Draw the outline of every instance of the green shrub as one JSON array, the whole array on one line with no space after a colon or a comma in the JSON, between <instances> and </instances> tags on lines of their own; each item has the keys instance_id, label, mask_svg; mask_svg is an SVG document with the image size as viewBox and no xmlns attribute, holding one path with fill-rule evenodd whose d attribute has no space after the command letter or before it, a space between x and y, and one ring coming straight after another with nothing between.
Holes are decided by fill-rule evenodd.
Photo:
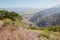
<instances>
[{"instance_id":1,"label":"green shrub","mask_svg":"<svg viewBox=\"0 0 60 40\"><path fill-rule=\"evenodd\" d=\"M13 21L9 19L5 19L4 22L4 26L8 25L12 25Z\"/></svg>"},{"instance_id":2,"label":"green shrub","mask_svg":"<svg viewBox=\"0 0 60 40\"><path fill-rule=\"evenodd\" d=\"M43 36L47 37L48 39L50 36L50 32L47 28L43 30Z\"/></svg>"},{"instance_id":3,"label":"green shrub","mask_svg":"<svg viewBox=\"0 0 60 40\"><path fill-rule=\"evenodd\" d=\"M0 20L3 20L5 18L10 18L10 19L15 21L16 20L18 19L21 20L24 18L22 16L15 12L11 12L3 10L0 10Z\"/></svg>"},{"instance_id":4,"label":"green shrub","mask_svg":"<svg viewBox=\"0 0 60 40\"><path fill-rule=\"evenodd\" d=\"M49 28L49 30L57 32L60 32L60 26L53 26Z\"/></svg>"}]
</instances>

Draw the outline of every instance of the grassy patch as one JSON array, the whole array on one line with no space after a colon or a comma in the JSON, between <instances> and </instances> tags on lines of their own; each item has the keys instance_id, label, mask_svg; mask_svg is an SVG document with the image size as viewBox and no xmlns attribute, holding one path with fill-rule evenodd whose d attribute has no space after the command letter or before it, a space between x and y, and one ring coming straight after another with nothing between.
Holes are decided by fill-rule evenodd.
<instances>
[{"instance_id":1,"label":"grassy patch","mask_svg":"<svg viewBox=\"0 0 60 40\"><path fill-rule=\"evenodd\" d=\"M48 38L49 38L50 34L50 32L47 28L43 30L43 35Z\"/></svg>"}]
</instances>

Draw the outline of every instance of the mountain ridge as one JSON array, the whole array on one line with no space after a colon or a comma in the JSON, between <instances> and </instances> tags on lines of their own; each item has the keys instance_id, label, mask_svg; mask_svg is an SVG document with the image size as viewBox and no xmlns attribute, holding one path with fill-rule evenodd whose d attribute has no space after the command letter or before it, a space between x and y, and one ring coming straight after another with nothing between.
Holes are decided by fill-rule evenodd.
<instances>
[{"instance_id":1,"label":"mountain ridge","mask_svg":"<svg viewBox=\"0 0 60 40\"><path fill-rule=\"evenodd\" d=\"M47 23L47 21L50 22L49 20L52 20L51 22L52 22L51 24L51 26L54 26L52 24L54 20L54 19L56 20L60 20L60 18L57 17L60 15L60 7L53 7L54 8L46 9L46 10L41 11L35 14L35 15L32 17L30 21L31 21L37 25L39 26L50 26L50 24L49 23ZM58 15L58 16L55 16L55 14ZM54 17L58 18L58 19L56 19ZM51 18L50 18L51 17ZM53 20L52 19L53 19ZM56 24L55 25L56 25Z\"/></svg>"}]
</instances>

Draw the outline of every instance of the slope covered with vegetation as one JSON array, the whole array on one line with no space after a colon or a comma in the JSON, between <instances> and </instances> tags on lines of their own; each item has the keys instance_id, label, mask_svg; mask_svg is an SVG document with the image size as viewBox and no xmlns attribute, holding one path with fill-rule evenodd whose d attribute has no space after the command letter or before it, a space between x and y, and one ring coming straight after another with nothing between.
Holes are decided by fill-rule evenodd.
<instances>
[{"instance_id":1,"label":"slope covered with vegetation","mask_svg":"<svg viewBox=\"0 0 60 40\"><path fill-rule=\"evenodd\" d=\"M15 12L11 12L3 10L0 10L0 40L39 40L38 35L37 33L29 31L30 30L26 30L28 29L26 28L31 26L31 24L29 24L26 22L25 21L24 19L23 21L23 17L17 13Z\"/></svg>"},{"instance_id":2,"label":"slope covered with vegetation","mask_svg":"<svg viewBox=\"0 0 60 40\"><path fill-rule=\"evenodd\" d=\"M17 13L13 12L6 11L4 10L0 10L0 17L1 15L0 20L0 40L60 40L60 25L54 26L50 26L49 28L47 27L38 27L34 25L34 24L27 21L23 19L23 17Z\"/></svg>"}]
</instances>

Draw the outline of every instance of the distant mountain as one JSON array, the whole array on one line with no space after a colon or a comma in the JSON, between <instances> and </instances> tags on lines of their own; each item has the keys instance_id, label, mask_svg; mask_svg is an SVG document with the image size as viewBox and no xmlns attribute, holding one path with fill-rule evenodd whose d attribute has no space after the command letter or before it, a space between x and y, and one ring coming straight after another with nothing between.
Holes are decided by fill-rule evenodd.
<instances>
[{"instance_id":1,"label":"distant mountain","mask_svg":"<svg viewBox=\"0 0 60 40\"><path fill-rule=\"evenodd\" d=\"M5 10L17 12L21 14L35 14L33 13L41 10L43 9L32 8L26 7L22 8L24 7L20 8L0 8L0 10Z\"/></svg>"},{"instance_id":2,"label":"distant mountain","mask_svg":"<svg viewBox=\"0 0 60 40\"><path fill-rule=\"evenodd\" d=\"M31 21L37 25L40 26L51 26L60 24L60 20L59 22L60 18L59 15L60 17L60 7L55 7L53 8L47 9L39 12L34 15L31 19L30 21Z\"/></svg>"},{"instance_id":3,"label":"distant mountain","mask_svg":"<svg viewBox=\"0 0 60 40\"><path fill-rule=\"evenodd\" d=\"M24 7L20 8L0 8L0 10L4 10L13 11L18 13L24 17L25 18L29 20L34 14L44 9L31 8L27 7L23 8Z\"/></svg>"}]
</instances>

